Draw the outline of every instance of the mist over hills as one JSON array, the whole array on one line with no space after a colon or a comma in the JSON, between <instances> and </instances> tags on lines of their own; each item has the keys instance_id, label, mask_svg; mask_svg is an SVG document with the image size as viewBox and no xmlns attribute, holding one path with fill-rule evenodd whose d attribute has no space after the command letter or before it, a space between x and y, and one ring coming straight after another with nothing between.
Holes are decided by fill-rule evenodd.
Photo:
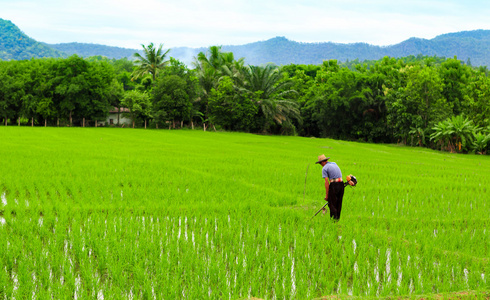
<instances>
[{"instance_id":1,"label":"mist over hills","mask_svg":"<svg viewBox=\"0 0 490 300\"><path fill-rule=\"evenodd\" d=\"M297 64L321 64L323 60L336 59L342 62L356 60L376 60L385 56L396 57L403 57L411 55L421 55L445 57L455 57L466 62L470 61L473 66L490 65L490 30L479 30L443 34L431 39L411 38L395 45L385 46L379 46L362 43L343 44L330 42L312 43L303 43L289 40L285 37L275 37L268 40L241 45L223 45L222 50L226 52L233 52L236 59L244 56L246 64L257 65L268 63L274 63L278 65ZM132 49L85 43L72 43L50 44L38 42L24 34L19 28L9 21L0 19L0 60L19 60L44 57L65 57L75 54L83 57L96 56L102 56L118 59L125 57L131 59L135 52L141 53L141 49ZM199 52L205 52L208 48L172 47L169 55L191 66L194 58ZM154 43L159 44L159 40Z\"/></svg>"}]
</instances>

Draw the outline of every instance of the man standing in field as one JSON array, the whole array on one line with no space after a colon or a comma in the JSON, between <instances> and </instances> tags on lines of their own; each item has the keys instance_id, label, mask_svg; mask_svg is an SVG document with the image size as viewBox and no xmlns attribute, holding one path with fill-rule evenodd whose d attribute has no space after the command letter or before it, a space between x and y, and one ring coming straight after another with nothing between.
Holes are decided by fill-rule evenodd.
<instances>
[{"instance_id":1,"label":"man standing in field","mask_svg":"<svg viewBox=\"0 0 490 300\"><path fill-rule=\"evenodd\" d=\"M322 170L322 176L325 180L325 184L326 194L325 201L328 201L328 206L330 210L330 217L335 220L339 220L342 206L342 202L344 193L344 183L343 183L341 170L335 162L328 162L330 157L326 158L324 154L318 156L318 160L315 164L319 164L323 167ZM325 213L325 207L322 212Z\"/></svg>"}]
</instances>

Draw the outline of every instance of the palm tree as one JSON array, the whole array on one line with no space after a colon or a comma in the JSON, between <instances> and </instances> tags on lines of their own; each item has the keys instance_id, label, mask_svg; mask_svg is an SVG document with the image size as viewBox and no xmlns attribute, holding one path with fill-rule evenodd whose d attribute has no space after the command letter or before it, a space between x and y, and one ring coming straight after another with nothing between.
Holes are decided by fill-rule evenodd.
<instances>
[{"instance_id":1,"label":"palm tree","mask_svg":"<svg viewBox=\"0 0 490 300\"><path fill-rule=\"evenodd\" d=\"M242 80L241 76L243 72L242 71L244 67L244 58L241 58L237 60L235 60L234 55L232 52L223 52L221 58L222 59L219 71L221 75L225 75L230 77L235 83Z\"/></svg>"},{"instance_id":2,"label":"palm tree","mask_svg":"<svg viewBox=\"0 0 490 300\"><path fill-rule=\"evenodd\" d=\"M201 52L195 57L195 61L192 63L197 71L197 75L199 79L204 90L204 93L207 94L212 88L217 86L217 82L220 76L221 76L220 71L222 63L222 54L220 46L211 46L207 52L208 53Z\"/></svg>"},{"instance_id":3,"label":"palm tree","mask_svg":"<svg viewBox=\"0 0 490 300\"><path fill-rule=\"evenodd\" d=\"M207 52L208 53L201 52L198 54L195 60L194 64L195 66L200 65L204 67L205 68L210 68L216 70L218 70L220 66L222 59L222 57L221 46L211 46Z\"/></svg>"},{"instance_id":4,"label":"palm tree","mask_svg":"<svg viewBox=\"0 0 490 300\"><path fill-rule=\"evenodd\" d=\"M297 91L291 89L292 81L283 80L283 74L276 66L268 65L264 67L248 66L243 68L242 82L239 82L239 90L244 93L249 95L252 100L258 104L265 119L263 130L267 131L270 123L274 121L278 124L288 127L293 127L291 120L293 118L300 120L300 114L297 103L286 98Z\"/></svg>"},{"instance_id":5,"label":"palm tree","mask_svg":"<svg viewBox=\"0 0 490 300\"><path fill-rule=\"evenodd\" d=\"M208 120L208 97L212 89L217 87L220 79L224 76L230 76L235 82L240 75L240 71L243 67L244 61L244 57L236 61L232 52L221 52L221 46L212 46L206 53L200 52L193 63L202 89L202 97L199 99L204 107L205 114L204 119Z\"/></svg>"},{"instance_id":6,"label":"palm tree","mask_svg":"<svg viewBox=\"0 0 490 300\"><path fill-rule=\"evenodd\" d=\"M133 55L136 59L134 63L136 64L137 68L134 72L135 78L138 78L143 75L147 74L151 74L154 82L156 79L158 71L164 68L170 61L165 59L167 59L167 54L169 53L170 49L164 52L162 51L163 44L159 45L158 49L155 48L153 43L149 43L148 47L142 44L144 51L143 56L138 53L134 53Z\"/></svg>"}]
</instances>

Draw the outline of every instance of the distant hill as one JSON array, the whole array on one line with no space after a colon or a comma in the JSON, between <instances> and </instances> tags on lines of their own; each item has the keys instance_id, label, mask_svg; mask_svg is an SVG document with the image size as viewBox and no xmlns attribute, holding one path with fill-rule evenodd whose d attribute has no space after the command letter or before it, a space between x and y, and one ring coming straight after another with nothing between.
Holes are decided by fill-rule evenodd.
<instances>
[{"instance_id":1,"label":"distant hill","mask_svg":"<svg viewBox=\"0 0 490 300\"><path fill-rule=\"evenodd\" d=\"M284 37L277 37L264 41L260 41L243 45L222 45L223 51L234 53L235 58L244 57L247 64L258 65L268 63L274 63L278 65L295 64L321 64L323 60L334 59L343 62L355 60L376 60L385 56L396 57L416 56L420 54L425 56L452 57L456 56L461 60L466 62L470 59L472 66L490 66L490 30L476 30L444 34L431 39L411 38L398 44L387 46L378 46L362 43L343 44L330 42L314 43L302 43L289 40ZM61 57L76 54L83 57L96 56L102 56L119 59L126 57L130 59L136 51L141 53L141 49L131 49L94 44L78 43L46 44L37 42L24 34L11 22L0 19L0 59L5 60L15 59L19 60L34 57ZM201 51L205 52L208 48L197 48L177 47L171 49L169 55L181 61L190 66L195 56Z\"/></svg>"},{"instance_id":2,"label":"distant hill","mask_svg":"<svg viewBox=\"0 0 490 300\"><path fill-rule=\"evenodd\" d=\"M271 62L280 65L291 64L320 64L323 60L334 59L344 62L348 60L376 60L385 56L394 57L405 57L411 55L422 55L447 57L451 58L455 56L466 62L469 58L473 66L485 65L490 67L490 30L476 30L446 34L438 36L431 40L416 38L411 38L398 44L387 46L375 46L364 43L342 44L329 42L321 43L301 43L289 40L284 37L278 37L265 41L238 46L223 46L223 51L232 51L236 57L245 57L247 62L251 64L260 64Z\"/></svg>"},{"instance_id":3,"label":"distant hill","mask_svg":"<svg viewBox=\"0 0 490 300\"><path fill-rule=\"evenodd\" d=\"M98 44L82 43L62 43L60 44L47 44L52 48L64 53L71 55L75 54L82 57L99 56L103 56L111 58L119 59L127 57L130 57L139 50L132 49L109 46L102 45Z\"/></svg>"},{"instance_id":4,"label":"distant hill","mask_svg":"<svg viewBox=\"0 0 490 300\"><path fill-rule=\"evenodd\" d=\"M11 22L6 20L0 19L0 60L24 60L33 58L50 57L62 57L66 55L62 53L43 43L38 42L26 35L15 25Z\"/></svg>"},{"instance_id":5,"label":"distant hill","mask_svg":"<svg viewBox=\"0 0 490 300\"><path fill-rule=\"evenodd\" d=\"M62 43L58 44L47 44L51 47L69 55L75 54L82 57L99 56L106 56L104 57L119 59L124 58L133 59L133 55L137 52L141 54L143 53L142 49L134 49L117 47L85 43ZM172 47L169 55L182 61L189 65L190 65L194 58L199 52L208 50L205 48L196 48L178 47L173 49Z\"/></svg>"},{"instance_id":6,"label":"distant hill","mask_svg":"<svg viewBox=\"0 0 490 300\"><path fill-rule=\"evenodd\" d=\"M405 57L411 55L425 55L451 58L455 56L466 62L469 58L472 65L477 66L483 65L490 66L490 30L475 30L444 34L431 39L411 38L398 44L387 46L377 46L364 43L341 44L332 42L314 43L302 43L289 40L284 37L277 37L267 40L241 45L226 45L222 46L223 51L234 53L235 58L244 57L247 64L258 65L268 63L274 63L278 65L295 64L321 64L323 60L336 59L342 62L351 61L356 59L360 61L369 60L376 60L385 56L396 57ZM125 57L129 58L140 49L128 49L98 45L73 43L67 44L50 45L54 48L69 54L77 54L84 57L98 55L117 58ZM180 47L171 49L170 56L179 59L188 65L192 64L193 59L199 52L208 50L204 48L193 48Z\"/></svg>"}]
</instances>

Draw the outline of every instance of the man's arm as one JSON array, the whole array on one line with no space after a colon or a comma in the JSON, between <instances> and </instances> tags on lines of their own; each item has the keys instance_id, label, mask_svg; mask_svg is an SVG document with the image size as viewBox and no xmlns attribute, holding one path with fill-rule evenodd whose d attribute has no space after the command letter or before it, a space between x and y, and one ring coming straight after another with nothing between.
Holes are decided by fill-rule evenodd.
<instances>
[{"instance_id":1,"label":"man's arm","mask_svg":"<svg viewBox=\"0 0 490 300\"><path fill-rule=\"evenodd\" d=\"M328 201L329 187L329 181L328 177L323 178L325 179L325 184L326 194L325 201Z\"/></svg>"}]
</instances>

